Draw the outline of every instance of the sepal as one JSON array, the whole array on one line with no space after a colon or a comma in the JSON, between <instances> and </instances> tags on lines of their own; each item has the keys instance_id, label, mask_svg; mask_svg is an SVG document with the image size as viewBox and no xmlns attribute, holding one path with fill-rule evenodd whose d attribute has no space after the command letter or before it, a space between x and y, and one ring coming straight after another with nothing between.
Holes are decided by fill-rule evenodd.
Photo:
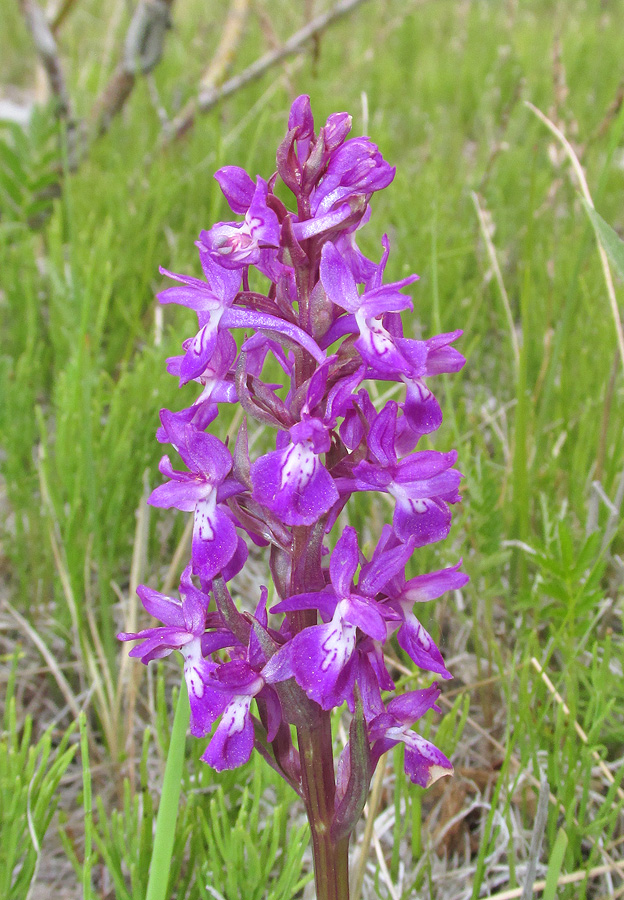
<instances>
[{"instance_id":1,"label":"sepal","mask_svg":"<svg viewBox=\"0 0 624 900\"><path fill-rule=\"evenodd\" d=\"M213 580L212 587L217 607L221 615L226 626L243 646L247 646L250 634L250 628L249 624L243 617L236 607L223 578L219 576Z\"/></svg>"},{"instance_id":2,"label":"sepal","mask_svg":"<svg viewBox=\"0 0 624 900\"><path fill-rule=\"evenodd\" d=\"M335 811L331 827L331 839L336 843L350 835L362 814L367 799L373 772L370 746L367 727L363 711L362 702L356 686L356 711L351 722L349 741L344 753L349 755L340 760L338 771L338 779Z\"/></svg>"}]
</instances>

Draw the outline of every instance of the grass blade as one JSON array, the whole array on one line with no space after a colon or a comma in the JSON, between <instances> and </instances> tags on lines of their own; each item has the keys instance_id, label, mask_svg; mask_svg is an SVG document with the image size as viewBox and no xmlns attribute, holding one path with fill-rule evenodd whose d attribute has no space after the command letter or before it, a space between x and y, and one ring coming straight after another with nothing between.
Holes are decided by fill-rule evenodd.
<instances>
[{"instance_id":1,"label":"grass blade","mask_svg":"<svg viewBox=\"0 0 624 900\"><path fill-rule=\"evenodd\" d=\"M167 887L174 841L181 785L182 769L184 762L185 741L190 721L190 709L186 683L183 678L177 704L165 769L162 793L157 816L156 829L151 860L146 900L166 900Z\"/></svg>"}]
</instances>

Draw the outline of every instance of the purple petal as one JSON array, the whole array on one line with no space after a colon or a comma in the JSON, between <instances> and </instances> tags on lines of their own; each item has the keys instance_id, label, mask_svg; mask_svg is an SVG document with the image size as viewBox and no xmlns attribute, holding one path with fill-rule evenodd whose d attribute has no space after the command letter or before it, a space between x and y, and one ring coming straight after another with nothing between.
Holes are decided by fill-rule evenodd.
<instances>
[{"instance_id":1,"label":"purple petal","mask_svg":"<svg viewBox=\"0 0 624 900\"><path fill-rule=\"evenodd\" d=\"M415 616L408 612L405 617L405 621L399 630L397 637L399 645L405 650L416 665L423 669L437 673L445 679L452 678L445 665L442 655L432 638Z\"/></svg>"},{"instance_id":2,"label":"purple petal","mask_svg":"<svg viewBox=\"0 0 624 900\"><path fill-rule=\"evenodd\" d=\"M385 641L387 636L387 628L374 600L367 600L352 594L345 602L343 617L344 621L356 626L376 641Z\"/></svg>"},{"instance_id":3,"label":"purple petal","mask_svg":"<svg viewBox=\"0 0 624 900\"><path fill-rule=\"evenodd\" d=\"M312 525L338 501L339 496L333 480L311 448L301 444L292 444L282 451L275 451L259 458L251 468L254 499L266 506L282 518L286 525Z\"/></svg>"},{"instance_id":4,"label":"purple petal","mask_svg":"<svg viewBox=\"0 0 624 900\"><path fill-rule=\"evenodd\" d=\"M397 457L394 445L397 425L398 404L394 401L389 401L377 416L370 430L368 442L369 448L381 465L390 466L397 464Z\"/></svg>"},{"instance_id":5,"label":"purple petal","mask_svg":"<svg viewBox=\"0 0 624 900\"><path fill-rule=\"evenodd\" d=\"M235 527L227 515L209 500L202 500L196 506L192 546L192 553L193 571L205 581L209 581L222 571L232 558L238 547L238 538Z\"/></svg>"},{"instance_id":6,"label":"purple petal","mask_svg":"<svg viewBox=\"0 0 624 900\"><path fill-rule=\"evenodd\" d=\"M361 302L354 276L334 244L328 242L323 246L320 267L320 279L328 296L334 304L352 313L358 312Z\"/></svg>"},{"instance_id":7,"label":"purple petal","mask_svg":"<svg viewBox=\"0 0 624 900\"><path fill-rule=\"evenodd\" d=\"M156 488L147 500L150 505L161 508L174 508L184 511L189 512L194 510L198 502L200 502L210 488L204 483L193 481L171 481Z\"/></svg>"},{"instance_id":8,"label":"purple petal","mask_svg":"<svg viewBox=\"0 0 624 900\"><path fill-rule=\"evenodd\" d=\"M186 425L184 431L185 445L178 450L189 467L196 472L201 473L210 484L217 485L222 483L232 468L232 458L228 450L222 442L212 435L198 431L193 425Z\"/></svg>"},{"instance_id":9,"label":"purple petal","mask_svg":"<svg viewBox=\"0 0 624 900\"><path fill-rule=\"evenodd\" d=\"M331 589L327 589L323 591L298 594L284 599L271 608L271 613L281 613L304 610L317 609L323 617L331 619L334 614L337 602L337 598Z\"/></svg>"},{"instance_id":10,"label":"purple petal","mask_svg":"<svg viewBox=\"0 0 624 900\"><path fill-rule=\"evenodd\" d=\"M238 696L231 701L224 711L220 722L208 747L201 758L217 771L236 768L247 762L250 758L254 742L254 728L250 713L251 696Z\"/></svg>"},{"instance_id":11,"label":"purple petal","mask_svg":"<svg viewBox=\"0 0 624 900\"><path fill-rule=\"evenodd\" d=\"M355 625L343 624L337 616L327 625L307 627L291 640L291 659L292 669L296 680L309 697L326 709L332 708L336 703L335 691L339 678L350 661L355 649L356 633Z\"/></svg>"},{"instance_id":12,"label":"purple petal","mask_svg":"<svg viewBox=\"0 0 624 900\"><path fill-rule=\"evenodd\" d=\"M428 688L420 690L407 692L401 696L393 698L388 705L387 711L403 724L411 726L418 720L430 709L439 710L436 703L440 693L440 687L435 683Z\"/></svg>"},{"instance_id":13,"label":"purple petal","mask_svg":"<svg viewBox=\"0 0 624 900\"><path fill-rule=\"evenodd\" d=\"M350 596L354 576L359 564L359 553L356 529L347 525L337 543L330 560L330 578L338 598L346 598Z\"/></svg>"},{"instance_id":14,"label":"purple petal","mask_svg":"<svg viewBox=\"0 0 624 900\"><path fill-rule=\"evenodd\" d=\"M234 213L244 215L248 210L251 204L255 190L254 182L245 170L236 166L225 166L216 171L214 176L218 183L230 207Z\"/></svg>"},{"instance_id":15,"label":"purple petal","mask_svg":"<svg viewBox=\"0 0 624 900\"><path fill-rule=\"evenodd\" d=\"M176 599L162 594L155 590L144 585L137 586L137 593L145 609L150 615L159 620L165 625L180 628L184 628L185 624L181 601Z\"/></svg>"},{"instance_id":16,"label":"purple petal","mask_svg":"<svg viewBox=\"0 0 624 900\"><path fill-rule=\"evenodd\" d=\"M401 543L393 549L374 555L370 562L362 567L358 583L358 591L367 596L373 597L392 579L402 572L413 552L413 544L409 543Z\"/></svg>"},{"instance_id":17,"label":"purple petal","mask_svg":"<svg viewBox=\"0 0 624 900\"><path fill-rule=\"evenodd\" d=\"M247 310L233 308L225 311L222 318L221 323L224 327L233 328L248 328L272 330L282 334L299 344L310 353L320 365L324 362L325 356L314 340L304 331L297 326L287 321L268 314Z\"/></svg>"},{"instance_id":18,"label":"purple petal","mask_svg":"<svg viewBox=\"0 0 624 900\"><path fill-rule=\"evenodd\" d=\"M402 589L400 596L400 601L407 601L411 604L418 602L424 602L438 598L450 590L459 590L469 581L469 577L464 573L459 571L462 560L455 566L417 576L406 583Z\"/></svg>"},{"instance_id":19,"label":"purple petal","mask_svg":"<svg viewBox=\"0 0 624 900\"><path fill-rule=\"evenodd\" d=\"M453 766L446 756L432 744L414 732L410 731L402 738L405 745L405 754L404 761L406 773L412 782L418 784L424 788L428 788L440 778L444 776L453 774ZM389 731L388 736L392 736Z\"/></svg>"},{"instance_id":20,"label":"purple petal","mask_svg":"<svg viewBox=\"0 0 624 900\"><path fill-rule=\"evenodd\" d=\"M422 434L428 434L436 430L440 427L443 418L441 409L434 395L420 379L406 380L406 396L403 408L405 417L411 429Z\"/></svg>"},{"instance_id":21,"label":"purple petal","mask_svg":"<svg viewBox=\"0 0 624 900\"><path fill-rule=\"evenodd\" d=\"M449 534L452 516L446 503L433 499L421 499L397 498L393 520L393 526L400 540L407 541L412 537L415 547L419 547L445 539Z\"/></svg>"},{"instance_id":22,"label":"purple petal","mask_svg":"<svg viewBox=\"0 0 624 900\"><path fill-rule=\"evenodd\" d=\"M217 324L212 320L202 327L190 343L180 366L180 387L198 377L203 373L209 363L217 342Z\"/></svg>"}]
</instances>

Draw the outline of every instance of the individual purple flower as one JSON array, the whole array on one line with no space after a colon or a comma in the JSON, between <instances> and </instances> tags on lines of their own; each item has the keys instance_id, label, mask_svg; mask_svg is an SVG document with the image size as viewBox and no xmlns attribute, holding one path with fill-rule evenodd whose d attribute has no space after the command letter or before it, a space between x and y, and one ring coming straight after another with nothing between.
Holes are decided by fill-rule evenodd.
<instances>
[{"instance_id":1,"label":"individual purple flower","mask_svg":"<svg viewBox=\"0 0 624 900\"><path fill-rule=\"evenodd\" d=\"M151 660L163 658L176 649L184 657L184 674L187 685L191 709L191 734L200 737L208 734L213 720L214 708L210 706L210 696L206 689L216 665L206 657L217 650L232 646L234 641L230 631L221 627L220 618L216 612L208 613L210 597L196 588L191 581L191 567L187 566L180 579L180 601L143 585L138 586L137 592L147 612L165 624L163 626L148 628L135 633L119 633L118 639L124 641L140 641L130 652L130 657L138 657L146 666Z\"/></svg>"},{"instance_id":2,"label":"individual purple flower","mask_svg":"<svg viewBox=\"0 0 624 900\"><path fill-rule=\"evenodd\" d=\"M268 249L276 251L279 246L280 238L279 222L276 214L267 204L268 184L258 176L253 196L242 223L220 223L214 226L208 231L203 231L200 236L200 243L214 261L226 269L240 269L245 266L258 264L262 259L262 251ZM222 168L221 173L220 184L232 197L236 196L235 191L240 191L240 175L236 172L236 184L232 186L232 179Z\"/></svg>"},{"instance_id":3,"label":"individual purple flower","mask_svg":"<svg viewBox=\"0 0 624 900\"><path fill-rule=\"evenodd\" d=\"M272 672L279 667L283 677L293 676L309 697L317 702L325 710L341 704L352 693L355 674L353 662L359 628L362 633L379 642L385 641L388 633L387 619L394 620L395 614L374 600L374 586L367 585L370 593L366 596L353 588L353 579L360 562L356 530L347 526L338 541L331 557L329 568L330 585L323 591L295 595L277 604L271 612L291 612L317 608L327 624L311 626L298 633L271 661L267 667Z\"/></svg>"},{"instance_id":4,"label":"individual purple flower","mask_svg":"<svg viewBox=\"0 0 624 900\"><path fill-rule=\"evenodd\" d=\"M218 771L239 767L249 760L254 744L254 726L251 714L251 703L254 698L262 701L266 713L267 731L266 739L270 743L274 740L281 722L281 709L278 697L254 659L258 655L257 642L252 629L246 653L214 668L206 687L206 696L210 698L210 707L214 722L220 714L221 719L202 758L206 762ZM255 617L265 627L267 622L266 611L267 589L263 588Z\"/></svg>"},{"instance_id":5,"label":"individual purple flower","mask_svg":"<svg viewBox=\"0 0 624 900\"><path fill-rule=\"evenodd\" d=\"M402 619L397 635L398 643L419 667L436 673L447 679L452 677L445 665L441 654L431 636L418 619L413 610L415 604L429 601L438 598L448 591L461 589L469 580L467 575L459 570L462 561L455 566L417 576L406 583L400 572L385 586L384 591L388 596L388 605L399 613Z\"/></svg>"},{"instance_id":6,"label":"individual purple flower","mask_svg":"<svg viewBox=\"0 0 624 900\"><path fill-rule=\"evenodd\" d=\"M253 484L253 497L277 514L287 525L312 525L340 499L332 477L320 461L320 454L327 453L330 448L329 430L319 418L307 417L289 429L288 435L290 440L287 446L260 457L251 467L251 476Z\"/></svg>"},{"instance_id":7,"label":"individual purple flower","mask_svg":"<svg viewBox=\"0 0 624 900\"><path fill-rule=\"evenodd\" d=\"M357 137L341 143L332 155L324 175L313 192L311 198L311 209L314 216L325 214L337 205L349 201L352 205L362 200L366 203L373 193L386 187L392 182L396 170L384 160L376 145L366 137Z\"/></svg>"},{"instance_id":8,"label":"individual purple flower","mask_svg":"<svg viewBox=\"0 0 624 900\"><path fill-rule=\"evenodd\" d=\"M197 430L191 425L180 423L168 410L162 410L161 421L169 439L190 471L186 472L173 469L168 456L162 458L158 469L171 480L152 491L148 502L154 506L195 512L195 520L192 545L193 571L205 581L209 581L225 567L232 558L238 547L238 537L234 525L222 506L224 500L242 490L243 486L228 476L232 466L232 459L227 449L217 438Z\"/></svg>"},{"instance_id":9,"label":"individual purple flower","mask_svg":"<svg viewBox=\"0 0 624 900\"><path fill-rule=\"evenodd\" d=\"M396 456L395 441L398 406L394 401L389 401L378 415L369 435L369 445L372 459L360 461L353 470L354 490L368 490L388 492L396 501L392 527L403 542L413 538L416 547L444 539L450 530L451 516L449 505L457 502L461 499L458 491L461 474L452 467L457 458L456 452L418 451L401 460Z\"/></svg>"},{"instance_id":10,"label":"individual purple flower","mask_svg":"<svg viewBox=\"0 0 624 900\"><path fill-rule=\"evenodd\" d=\"M399 743L405 744L405 771L412 782L428 789L439 778L453 773L453 766L446 756L431 743L412 730L411 726L430 709L441 711L436 704L441 689L434 684L427 689L409 692L393 699L388 705L387 712L380 715L369 724L369 736L372 746L373 766L383 754Z\"/></svg>"}]
</instances>

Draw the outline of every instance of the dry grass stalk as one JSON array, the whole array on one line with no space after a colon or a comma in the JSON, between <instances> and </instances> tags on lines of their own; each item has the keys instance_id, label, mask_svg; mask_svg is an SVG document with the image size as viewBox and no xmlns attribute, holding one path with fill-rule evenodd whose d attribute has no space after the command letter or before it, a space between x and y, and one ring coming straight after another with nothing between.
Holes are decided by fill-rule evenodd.
<instances>
[{"instance_id":1,"label":"dry grass stalk","mask_svg":"<svg viewBox=\"0 0 624 900\"><path fill-rule=\"evenodd\" d=\"M40 652L55 680L69 708L77 720L80 710L78 701L67 680L63 674L53 654L37 631L9 602L5 601L6 607L21 629L30 639L34 645Z\"/></svg>"},{"instance_id":2,"label":"dry grass stalk","mask_svg":"<svg viewBox=\"0 0 624 900\"><path fill-rule=\"evenodd\" d=\"M218 47L211 62L204 72L200 80L198 90L199 94L214 90L223 82L234 61L235 55L243 35L249 12L250 0L232 0ZM181 137L191 127L194 122L197 111L197 99L193 98L184 107L165 133L168 136Z\"/></svg>"},{"instance_id":3,"label":"dry grass stalk","mask_svg":"<svg viewBox=\"0 0 624 900\"><path fill-rule=\"evenodd\" d=\"M374 832L375 820L381 797L385 773L385 755L379 760L372 784L371 794L364 811L366 823L358 858L353 875L351 890L352 900L360 900L369 851Z\"/></svg>"},{"instance_id":4,"label":"dry grass stalk","mask_svg":"<svg viewBox=\"0 0 624 900\"><path fill-rule=\"evenodd\" d=\"M595 208L593 201L582 166L573 148L561 130L539 109L527 100L524 104L539 118L560 142L566 153L577 178L583 196L588 205L593 209ZM615 328L621 362L624 368L624 333L610 268L606 252L597 238L597 244L610 306Z\"/></svg>"},{"instance_id":5,"label":"dry grass stalk","mask_svg":"<svg viewBox=\"0 0 624 900\"><path fill-rule=\"evenodd\" d=\"M532 656L531 663L542 679L549 691L560 706L567 717L571 718L570 710L565 701L556 689L553 683L536 658ZM600 756L597 751L593 750L591 754L607 781L611 784L615 784L615 778ZM576 719L572 719L572 723L576 732L584 744L588 745L588 739L586 734L581 726ZM620 799L624 801L624 789L617 787L617 794Z\"/></svg>"},{"instance_id":6,"label":"dry grass stalk","mask_svg":"<svg viewBox=\"0 0 624 900\"><path fill-rule=\"evenodd\" d=\"M478 195L472 190L471 195L478 218L482 235L487 249L488 255L501 296L508 324L514 359L514 368L517 381L520 361L519 345L509 299L504 283L497 256L489 231L485 213L480 204Z\"/></svg>"},{"instance_id":7,"label":"dry grass stalk","mask_svg":"<svg viewBox=\"0 0 624 900\"><path fill-rule=\"evenodd\" d=\"M557 881L557 886L563 886L580 882L586 879L595 878L614 872L620 872L616 864L606 864L600 866L594 867L588 870L578 870L574 872L561 875ZM514 888L488 896L485 900L518 900L522 895L522 888ZM533 894L542 892L546 886L546 880L533 881L532 890Z\"/></svg>"},{"instance_id":8,"label":"dry grass stalk","mask_svg":"<svg viewBox=\"0 0 624 900\"><path fill-rule=\"evenodd\" d=\"M250 83L257 80L269 70L291 56L302 51L307 43L316 38L330 25L352 12L367 0L340 0L332 8L318 16L296 32L280 47L263 55L242 72L223 83L220 87L212 88L199 94L193 116L185 119L179 117L174 121L170 133L165 136L165 143L168 139L181 137L192 125L197 113L206 113L216 106L220 101L231 95Z\"/></svg>"}]
</instances>

